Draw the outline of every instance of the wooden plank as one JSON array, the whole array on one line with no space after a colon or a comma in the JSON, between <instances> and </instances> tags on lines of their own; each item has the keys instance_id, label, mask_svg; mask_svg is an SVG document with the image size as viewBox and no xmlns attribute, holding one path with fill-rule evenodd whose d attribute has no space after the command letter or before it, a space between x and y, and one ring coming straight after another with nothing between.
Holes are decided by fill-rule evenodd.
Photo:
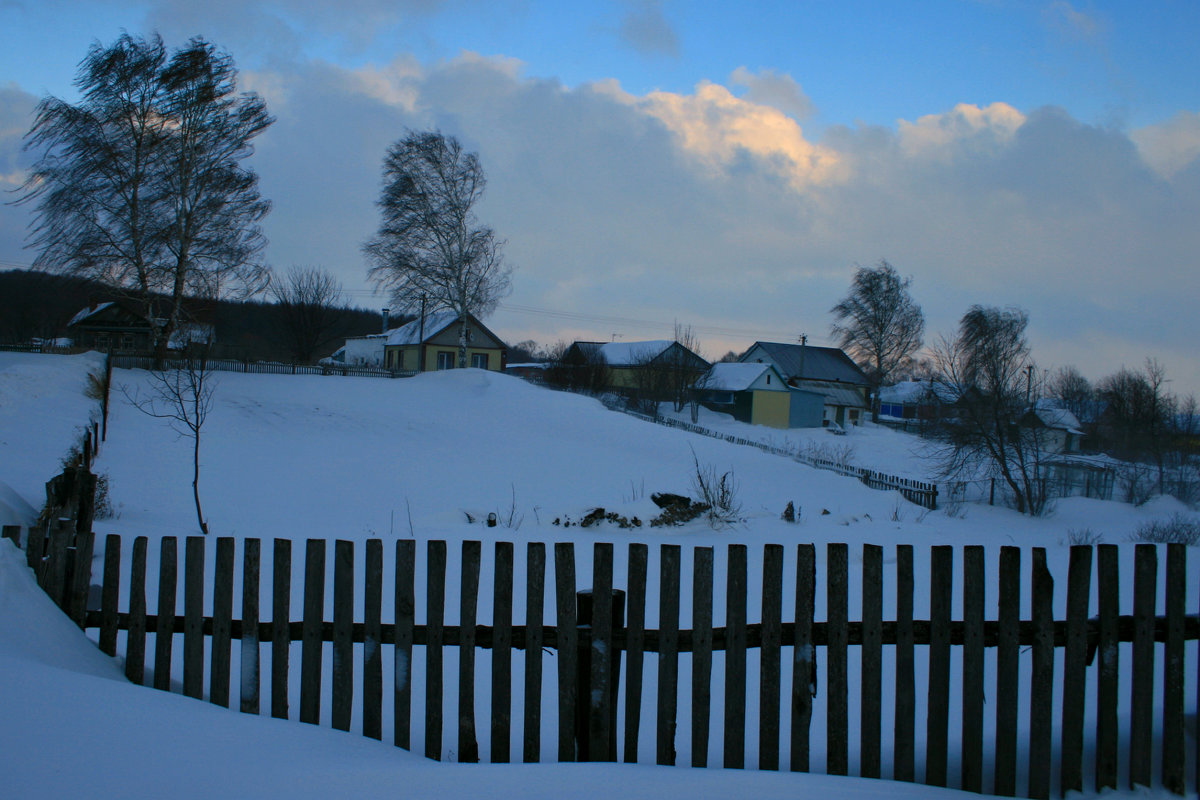
<instances>
[{"instance_id":1,"label":"wooden plank","mask_svg":"<svg viewBox=\"0 0 1200 800\"><path fill-rule=\"evenodd\" d=\"M243 547L242 620L240 648L239 686L240 710L244 713L259 715L261 708L260 627L261 539L255 538L245 540Z\"/></svg>"},{"instance_id":2,"label":"wooden plank","mask_svg":"<svg viewBox=\"0 0 1200 800\"><path fill-rule=\"evenodd\" d=\"M813 700L817 690L816 655L813 633L813 621L815 610L815 545L802 543L797 550L797 570L795 612L795 630L793 648L793 665L790 723L790 752L789 767L791 771L808 772L810 765L810 734Z\"/></svg>"},{"instance_id":3,"label":"wooden plank","mask_svg":"<svg viewBox=\"0 0 1200 800\"><path fill-rule=\"evenodd\" d=\"M354 669L353 634L354 612L354 543L347 540L336 540L334 551L333 613L331 726L337 730L349 731L352 720Z\"/></svg>"},{"instance_id":4,"label":"wooden plank","mask_svg":"<svg viewBox=\"0 0 1200 800\"><path fill-rule=\"evenodd\" d=\"M231 644L235 545L232 537L218 537L217 544L214 584L209 695L212 703L229 708L230 699Z\"/></svg>"},{"instance_id":5,"label":"wooden plank","mask_svg":"<svg viewBox=\"0 0 1200 800\"><path fill-rule=\"evenodd\" d=\"M571 762L577 760L575 741L576 722L578 647L577 610L574 546L568 542L555 543L555 566L559 717L558 744L558 762Z\"/></svg>"},{"instance_id":6,"label":"wooden plank","mask_svg":"<svg viewBox=\"0 0 1200 800\"><path fill-rule=\"evenodd\" d=\"M73 534L69 527L70 520L61 519L52 524L49 536L47 563L43 577L42 586L47 595L62 609L66 609L65 594L67 582L68 558L68 547Z\"/></svg>"},{"instance_id":7,"label":"wooden plank","mask_svg":"<svg viewBox=\"0 0 1200 800\"><path fill-rule=\"evenodd\" d=\"M1030 681L1029 778L1028 796L1032 798L1048 798L1050 794L1053 738L1054 640L1053 595L1053 580L1046 566L1046 548L1032 548L1032 618L1034 633L1034 643L1032 647L1032 669Z\"/></svg>"},{"instance_id":8,"label":"wooden plank","mask_svg":"<svg viewBox=\"0 0 1200 800\"><path fill-rule=\"evenodd\" d=\"M762 625L762 639L760 653L760 677L759 770L779 770L780 734L782 617L783 570L784 552L782 545L769 544L764 546L764 559L761 615Z\"/></svg>"},{"instance_id":9,"label":"wooden plank","mask_svg":"<svg viewBox=\"0 0 1200 800\"><path fill-rule=\"evenodd\" d=\"M276 538L273 543L272 625L271 692L271 714L273 718L287 719L289 715L289 699L288 695L290 651L291 554L291 540Z\"/></svg>"},{"instance_id":10,"label":"wooden plank","mask_svg":"<svg viewBox=\"0 0 1200 800\"><path fill-rule=\"evenodd\" d=\"M496 542L493 590L493 631L491 692L490 763L508 763L511 759L512 645L513 590L514 576L514 548L512 542Z\"/></svg>"},{"instance_id":11,"label":"wooden plank","mask_svg":"<svg viewBox=\"0 0 1200 800\"><path fill-rule=\"evenodd\" d=\"M460 597L460 626L458 712L458 762L463 763L477 763L479 759L475 714L475 647L481 553L481 542L473 540L462 542L462 573Z\"/></svg>"},{"instance_id":12,"label":"wooden plank","mask_svg":"<svg viewBox=\"0 0 1200 800\"><path fill-rule=\"evenodd\" d=\"M366 540L365 549L364 600L363 695L363 735L377 740L382 740L382 599L383 543L381 539L374 538Z\"/></svg>"},{"instance_id":13,"label":"wooden plank","mask_svg":"<svg viewBox=\"0 0 1200 800\"><path fill-rule=\"evenodd\" d=\"M33 571L38 584L42 585L45 568L46 529L41 524L36 524L28 530L27 538L26 557L27 564Z\"/></svg>"},{"instance_id":14,"label":"wooden plank","mask_svg":"<svg viewBox=\"0 0 1200 800\"><path fill-rule=\"evenodd\" d=\"M625 719L623 750L623 760L627 763L636 763L638 758L644 663L644 639L646 608L646 587L648 571L648 546L642 543L630 543L628 556L626 652Z\"/></svg>"},{"instance_id":15,"label":"wooden plank","mask_svg":"<svg viewBox=\"0 0 1200 800\"><path fill-rule=\"evenodd\" d=\"M660 765L674 765L676 760L675 740L677 720L680 575L680 546L664 544L660 548L660 595L659 618L660 639L659 648L657 711L656 722L656 763Z\"/></svg>"},{"instance_id":16,"label":"wooden plank","mask_svg":"<svg viewBox=\"0 0 1200 800\"><path fill-rule=\"evenodd\" d=\"M986 580L985 551L982 546L972 545L963 548L963 597L964 629L963 656L961 785L964 790L978 793L982 792L985 684L984 671L985 584Z\"/></svg>"},{"instance_id":17,"label":"wooden plank","mask_svg":"<svg viewBox=\"0 0 1200 800\"><path fill-rule=\"evenodd\" d=\"M94 533L89 529L75 534L74 556L71 573L71 583L66 593L68 599L67 608L70 617L82 630L85 626L87 613L87 603L91 582L91 574L94 551Z\"/></svg>"},{"instance_id":18,"label":"wooden plank","mask_svg":"<svg viewBox=\"0 0 1200 800\"><path fill-rule=\"evenodd\" d=\"M1119 563L1120 553L1117 545L1102 544L1097 547L1099 620L1097 643L1096 769L1095 778L1097 791L1107 788L1116 789L1118 784L1119 756L1119 732L1118 715L1119 693L1119 647L1118 643L1120 606Z\"/></svg>"},{"instance_id":19,"label":"wooden plank","mask_svg":"<svg viewBox=\"0 0 1200 800\"><path fill-rule=\"evenodd\" d=\"M529 763L540 762L542 669L542 658L546 555L544 543L532 542L527 545L526 637L524 687L523 761Z\"/></svg>"},{"instance_id":20,"label":"wooden plank","mask_svg":"<svg viewBox=\"0 0 1200 800\"><path fill-rule=\"evenodd\" d=\"M445 541L429 541L427 545L427 600L426 691L425 756L440 761L443 739L442 719L443 715L443 650L447 551Z\"/></svg>"},{"instance_id":21,"label":"wooden plank","mask_svg":"<svg viewBox=\"0 0 1200 800\"><path fill-rule=\"evenodd\" d=\"M747 549L745 545L733 544L728 547L726 611L725 692L723 767L728 768L745 768L746 661L747 633Z\"/></svg>"},{"instance_id":22,"label":"wooden plank","mask_svg":"<svg viewBox=\"0 0 1200 800\"><path fill-rule=\"evenodd\" d=\"M307 539L306 546L302 631L300 706L299 718L302 723L319 724L320 718L322 671L326 544L325 540Z\"/></svg>"},{"instance_id":23,"label":"wooden plank","mask_svg":"<svg viewBox=\"0 0 1200 800\"><path fill-rule=\"evenodd\" d=\"M693 549L693 590L692 709L691 742L691 766L698 767L707 767L710 730L712 656L713 648L713 610L714 552L712 547L698 547Z\"/></svg>"},{"instance_id":24,"label":"wooden plank","mask_svg":"<svg viewBox=\"0 0 1200 800\"><path fill-rule=\"evenodd\" d=\"M947 786L947 776L950 676L950 626L953 596L953 548L949 546L936 546L931 549L930 596L930 630L925 773L925 784L935 786Z\"/></svg>"},{"instance_id":25,"label":"wooden plank","mask_svg":"<svg viewBox=\"0 0 1200 800\"><path fill-rule=\"evenodd\" d=\"M1016 547L1006 546L1001 548L999 567L996 714L996 722L993 794L1014 797L1016 790L1017 738L1019 695L1020 651L1019 640L1021 579L1020 574L1021 549Z\"/></svg>"},{"instance_id":26,"label":"wooden plank","mask_svg":"<svg viewBox=\"0 0 1200 800\"><path fill-rule=\"evenodd\" d=\"M21 538L20 536L21 526L17 525L4 525L2 528L2 534L0 534L0 539L8 539L12 541L16 547L21 548Z\"/></svg>"},{"instance_id":27,"label":"wooden plank","mask_svg":"<svg viewBox=\"0 0 1200 800\"><path fill-rule=\"evenodd\" d=\"M1167 545L1166 600L1166 640L1164 648L1162 755L1162 782L1167 789L1177 795L1183 795L1186 788L1185 768L1186 762L1185 748L1186 736L1184 721L1184 677L1185 673L1184 652L1184 630L1186 611L1186 568L1187 550L1185 544L1173 543Z\"/></svg>"},{"instance_id":28,"label":"wooden plank","mask_svg":"<svg viewBox=\"0 0 1200 800\"><path fill-rule=\"evenodd\" d=\"M842 543L828 543L827 548L827 677L826 688L827 726L827 773L833 775L848 775L848 671L847 667L848 633L848 546Z\"/></svg>"},{"instance_id":29,"label":"wooden plank","mask_svg":"<svg viewBox=\"0 0 1200 800\"><path fill-rule=\"evenodd\" d=\"M1067 638L1064 653L1063 693L1060 768L1060 787L1064 797L1068 791L1083 792L1084 721L1087 683L1088 620L1091 591L1091 572L1092 550L1091 546L1073 546L1070 550L1067 595Z\"/></svg>"},{"instance_id":30,"label":"wooden plank","mask_svg":"<svg viewBox=\"0 0 1200 800\"><path fill-rule=\"evenodd\" d=\"M615 761L615 716L613 676L613 648L614 606L612 581L613 573L613 547L611 543L595 543L593 557L593 613L590 641L590 691L588 706L588 761Z\"/></svg>"},{"instance_id":31,"label":"wooden plank","mask_svg":"<svg viewBox=\"0 0 1200 800\"><path fill-rule=\"evenodd\" d=\"M410 539L396 541L395 564L395 621L393 638L394 652L393 693L394 745L406 749L411 749L412 652L414 640L415 622L415 580L416 542Z\"/></svg>"},{"instance_id":32,"label":"wooden plank","mask_svg":"<svg viewBox=\"0 0 1200 800\"><path fill-rule=\"evenodd\" d=\"M126 641L125 670L126 678L132 683L142 686L145 678L144 674L146 642L146 566L148 537L139 535L134 540L132 553L129 598L129 624Z\"/></svg>"},{"instance_id":33,"label":"wooden plank","mask_svg":"<svg viewBox=\"0 0 1200 800\"><path fill-rule=\"evenodd\" d=\"M882 727L882 625L883 603L883 550L878 545L864 544L862 554L862 619L860 729L860 776L879 779L881 773Z\"/></svg>"},{"instance_id":34,"label":"wooden plank","mask_svg":"<svg viewBox=\"0 0 1200 800\"><path fill-rule=\"evenodd\" d=\"M176 603L178 559L177 548L177 541L175 537L164 537L160 544L160 558L158 602L156 607L155 654L153 685L155 689L169 691L171 684L171 669Z\"/></svg>"},{"instance_id":35,"label":"wooden plank","mask_svg":"<svg viewBox=\"0 0 1200 800\"><path fill-rule=\"evenodd\" d=\"M1152 781L1154 666L1155 653L1154 634L1157 588L1157 547L1150 544L1138 544L1135 549L1134 598L1134 637L1132 649L1132 684L1130 744L1130 789L1139 785L1150 786Z\"/></svg>"},{"instance_id":36,"label":"wooden plank","mask_svg":"<svg viewBox=\"0 0 1200 800\"><path fill-rule=\"evenodd\" d=\"M183 667L184 695L198 699L203 696L204 668L204 568L205 540L203 536L188 536L185 545L184 604L184 650Z\"/></svg>"},{"instance_id":37,"label":"wooden plank","mask_svg":"<svg viewBox=\"0 0 1200 800\"><path fill-rule=\"evenodd\" d=\"M893 756L893 780L915 781L915 659L914 610L914 551L912 545L897 545L896 550L896 624Z\"/></svg>"},{"instance_id":38,"label":"wooden plank","mask_svg":"<svg viewBox=\"0 0 1200 800\"><path fill-rule=\"evenodd\" d=\"M109 656L116 656L119 613L118 614L120 574L121 537L117 534L107 534L105 542L105 547L101 599L101 623L99 635L99 649Z\"/></svg>"}]
</instances>

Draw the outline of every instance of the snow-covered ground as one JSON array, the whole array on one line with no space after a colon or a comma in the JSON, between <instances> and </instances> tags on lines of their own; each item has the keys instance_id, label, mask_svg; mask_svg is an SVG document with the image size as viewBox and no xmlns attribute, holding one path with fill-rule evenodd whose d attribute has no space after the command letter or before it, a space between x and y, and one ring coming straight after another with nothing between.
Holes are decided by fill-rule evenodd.
<instances>
[{"instance_id":1,"label":"snow-covered ground","mask_svg":"<svg viewBox=\"0 0 1200 800\"><path fill-rule=\"evenodd\" d=\"M791 581L797 542L815 542L821 571L825 542L846 542L852 555L851 618L857 618L855 566L862 543L885 544L889 563L899 543L917 546L918 588L929 566L922 550L932 544L987 545L989 575L993 575L1000 545L1047 546L1052 573L1065 585L1066 545L1073 531L1089 530L1110 543L1124 543L1139 523L1187 510L1170 500L1139 507L1077 498L1059 501L1047 517L1031 520L1004 508L973 506L927 512L890 493L749 448L669 429L606 410L596 400L547 390L504 375L465 369L402 380L217 373L216 401L202 436L200 492L213 535L243 538L414 539L448 541L453 577L458 542L469 539L514 541L518 546L517 586L521 586L524 542L575 541L581 587L588 585L592 542L616 543L616 575L624 576L626 542L650 543L654 576L658 543L685 545L682 624L690 626L690 548L716 547L717 625L723 624L724 550L732 542L749 544L751 620L756 619L763 543L787 544ZM207 796L233 788L238 796L315 796L402 788L415 796L610 796L617 785L625 798L671 793L723 797L744 793L766 797L808 791L877 796L932 790L893 784L821 777L671 768L561 765L464 767L434 764L356 736L239 714L123 684L119 669L44 605L14 553L0 559L4 630L0 635L0 770L14 777L20 796L61 796L98 787L95 796ZM25 523L94 404L83 396L84 375L101 364L95 355L68 357L0 353L0 524ZM161 421L143 415L115 392L108 437L95 468L108 476L115 517L96 521L96 533L151 536L150 586L156 583L156 538L196 534L189 446ZM690 494L697 461L737 480L742 521L716 531L699 520L681 528L565 527L596 507L646 521L658 513L648 496L655 491ZM853 445L856 463L919 479L928 465L911 436L872 426L838 438L821 431L768 433L713 415L700 423L750 438ZM719 763L722 663L715 660L710 763ZM488 654L478 660L480 750L486 754ZM116 370L113 381L131 393L147 390L146 372ZM653 761L653 721L643 729L643 761ZM553 663L548 661L543 710L553 709ZM448 591L447 622L457 620L457 590L453 579ZM545 717L542 751L551 751L556 720ZM789 500L801 509L798 525L779 519ZM746 728L757 728L757 695L752 690ZM483 591L479 622L491 621L490 591ZM301 548L295 547L293 587L300 586ZM1124 580L1122 614L1131 612L1130 581ZM653 626L658 597L652 585L647 625ZM1193 661L1187 683L1191 709L1197 680ZM815 741L813 767L823 768L823 742ZM455 659L447 654L447 687L454 687ZM484 587L490 587L490 547L485 544ZM680 734L679 762L688 763L686 733ZM679 731L688 731L687 703L681 703ZM687 658L682 658L680 686L690 685ZM502 521L495 529L480 524L491 511ZM414 674L414 697L423 697L422 675ZM1189 609L1196 608L1196 580L1190 579ZM445 725L447 749L454 747L454 725ZM823 706L818 698L813 732L821 727ZM646 697L654 697L653 669L648 669ZM929 609L923 588L915 607ZM413 741L423 740L417 717ZM449 699L445 718L456 719Z\"/></svg>"}]
</instances>

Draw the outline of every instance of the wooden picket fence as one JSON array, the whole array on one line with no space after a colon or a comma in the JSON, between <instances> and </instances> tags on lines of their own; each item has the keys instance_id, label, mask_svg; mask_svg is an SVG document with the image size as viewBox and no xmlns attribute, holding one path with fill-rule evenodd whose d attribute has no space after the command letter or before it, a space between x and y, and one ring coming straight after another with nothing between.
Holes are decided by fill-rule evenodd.
<instances>
[{"instance_id":1,"label":"wooden picket fence","mask_svg":"<svg viewBox=\"0 0 1200 800\"><path fill-rule=\"evenodd\" d=\"M883 778L885 744L890 743L891 778L1009 796L1050 797L1054 770L1062 793L1083 789L1086 765L1094 788L1116 787L1121 771L1132 785L1154 785L1156 748L1160 785L1180 795L1186 790L1185 642L1200 639L1200 616L1186 614L1186 547L1136 545L1133 562L1133 615L1119 614L1120 549L1114 545L1071 547L1064 619L1054 619L1054 584L1043 547L1030 550L1030 583L1022 586L1022 549L1000 548L994 619L986 619L984 547L961 547L961 619L953 619L955 548L937 545L928 552L929 619L914 618L914 547L895 546L895 619L884 620L884 549L870 544L861 548L862 619L849 620L850 551L846 544L828 544L824 563L825 620L817 620L817 549L809 543L795 547L795 596L786 602L793 619L784 623L785 547L771 544L762 548L761 621L748 623L748 548L728 545L725 587L714 587L714 548L692 548L692 628L680 628L681 546L659 546L657 629L646 628L650 547L630 543L623 591L614 589L613 544L594 544L590 592L579 593L574 543L553 544L555 620L545 620L547 544L526 545L525 625L514 625L514 544L495 542L491 625L478 623L482 543L462 543L459 624L446 624L447 542L426 542L423 622L418 623L416 541L395 542L393 622L384 622L384 544L376 539L365 541L363 619L356 619L355 543L339 540L333 546L332 621L325 619L327 542L317 538L306 541L302 620L291 620L292 541L274 539L270 618L260 608L262 542L242 541L241 618L234 619L235 540L217 538L214 575L205 575L205 537L187 537L183 562L183 614L177 614L178 541L161 539L156 613L147 613L147 537L133 540L126 609L118 610L122 539L106 537L99 607L84 610L91 539L63 527L29 541L28 558L55 598L84 627L98 629L100 649L113 656L124 630L126 675L137 684L145 680L147 635L154 635L154 686L170 690L174 642L181 633L183 693L203 698L207 639L209 701L230 706L232 642L240 641L239 709L288 719L290 643L301 642L299 720L320 724L325 643L332 647L330 725L349 731L353 709L360 708L363 735L383 738L383 649L393 648L393 744L412 749L414 648L424 648L424 753L442 758L445 681L457 682L458 761L480 760L475 714L475 653L491 650L490 762L508 762L512 756L513 650L524 652L521 759L542 760L541 691L546 650L557 658L557 760L617 760L638 759L646 656L656 653L655 748L657 764L675 764L679 702L690 703L691 765L708 766L714 653L723 653L723 767L744 769L747 737L757 734L758 769L779 770L782 744L792 771L810 771L810 742L824 740L826 773L849 775L852 736L857 736L858 775ZM759 650L758 731L746 730L748 651ZM819 647L823 649L824 730L814 718ZM927 648L926 696L918 696L917 647ZM951 729L951 685L961 688L961 730ZM261 688L260 649L270 646L269 693ZM1157 610L1159 558L1166 551L1164 611ZM861 686L850 686L849 652L858 647ZM985 687L985 649L995 647L994 686ZM444 674L445 649L458 648L458 676ZM1119 702L1120 669L1132 670L1127 706ZM725 626L714 627L713 599L725 595ZM360 701L355 697L355 644L362 644ZM680 654L690 654L690 687L680 687ZM1094 728L1085 725L1089 682L1095 687ZM892 702L893 730L882 730L886 700ZM1099 614L1088 616L1094 572ZM893 675L883 672L885 647L893 650ZM996 710L985 732L985 694ZM920 702L925 703L923 738L916 733ZM1021 619L1022 592L1028 590L1029 619ZM791 670L790 696L783 696L785 666ZM625 725L617 731L617 709L623 700ZM211 615L204 614L206 589L211 586ZM1019 725L1018 708L1029 708L1026 726ZM1161 669L1161 694L1155 694L1155 670ZM1056 726L1055 696L1062 698Z\"/></svg>"}]
</instances>

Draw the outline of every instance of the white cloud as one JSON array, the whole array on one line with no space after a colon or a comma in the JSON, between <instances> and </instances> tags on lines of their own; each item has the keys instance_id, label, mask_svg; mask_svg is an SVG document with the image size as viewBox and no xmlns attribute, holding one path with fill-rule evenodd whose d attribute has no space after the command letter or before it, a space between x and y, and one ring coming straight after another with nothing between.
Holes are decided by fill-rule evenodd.
<instances>
[{"instance_id":1,"label":"white cloud","mask_svg":"<svg viewBox=\"0 0 1200 800\"><path fill-rule=\"evenodd\" d=\"M905 154L911 157L947 157L950 152L969 142L975 147L993 151L1008 144L1026 119L1025 115L1006 103L997 102L984 107L970 104L957 104L952 111L922 116L914 123L902 120L898 124L900 144Z\"/></svg>"},{"instance_id":2,"label":"white cloud","mask_svg":"<svg viewBox=\"0 0 1200 800\"><path fill-rule=\"evenodd\" d=\"M730 76L730 81L733 85L744 87L746 100L756 104L772 106L800 121L807 119L815 112L811 100L791 75L771 69L765 69L755 73L743 66L736 69Z\"/></svg>"},{"instance_id":3,"label":"white cloud","mask_svg":"<svg viewBox=\"0 0 1200 800\"><path fill-rule=\"evenodd\" d=\"M1195 163L1200 156L1200 113L1183 111L1164 123L1149 126L1133 132L1131 136L1146 162L1157 172L1169 180L1182 170Z\"/></svg>"}]
</instances>

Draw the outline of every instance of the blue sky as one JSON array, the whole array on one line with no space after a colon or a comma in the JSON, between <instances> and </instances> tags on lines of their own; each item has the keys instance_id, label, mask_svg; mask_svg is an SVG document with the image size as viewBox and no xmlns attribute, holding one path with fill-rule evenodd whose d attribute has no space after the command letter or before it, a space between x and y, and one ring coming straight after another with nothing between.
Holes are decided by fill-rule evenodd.
<instances>
[{"instance_id":1,"label":"blue sky","mask_svg":"<svg viewBox=\"0 0 1200 800\"><path fill-rule=\"evenodd\" d=\"M479 152L490 181L481 216L507 238L515 289L490 325L508 339L658 338L677 321L696 326L710 358L759 338L828 340L829 309L844 292L855 265L886 259L914 278L913 292L926 309L931 341L952 328L971 302L1029 309L1035 354L1047 368L1073 363L1094 379L1152 356L1164 361L1179 391L1200 391L1200 366L1189 321L1200 299L1194 272L1200 245L1200 83L1194 39L1200 30L1200 4L997 0L890 3L551 2L434 0L80 2L0 0L0 181L12 186L29 162L18 150L34 102L46 93L70 97L75 66L92 41L158 30L172 47L199 33L229 50L242 72L243 86L262 93L279 122L261 139L253 163L275 208L267 224L272 265L315 264L333 270L364 306L384 304L370 293L358 245L372 232L382 152L409 127L439 127ZM20 245L28 210L0 207L0 263L21 265L33 259Z\"/></svg>"}]
</instances>

